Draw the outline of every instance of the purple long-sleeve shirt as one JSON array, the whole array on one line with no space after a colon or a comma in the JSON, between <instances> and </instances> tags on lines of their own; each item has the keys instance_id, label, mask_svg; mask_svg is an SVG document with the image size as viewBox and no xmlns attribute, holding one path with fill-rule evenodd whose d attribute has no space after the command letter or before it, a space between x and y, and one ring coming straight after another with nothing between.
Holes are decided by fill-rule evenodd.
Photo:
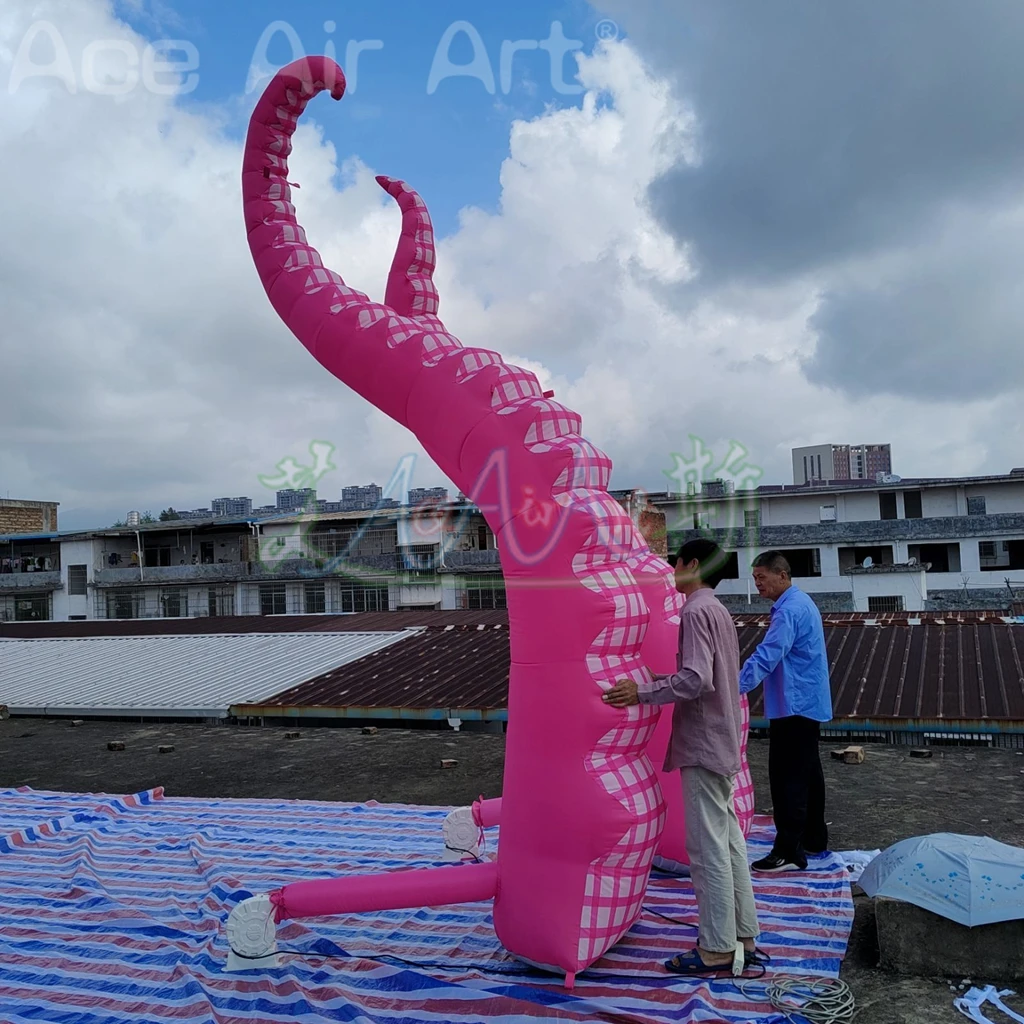
<instances>
[{"instance_id":1,"label":"purple long-sleeve shirt","mask_svg":"<svg viewBox=\"0 0 1024 1024\"><path fill-rule=\"evenodd\" d=\"M732 616L709 588L702 588L688 597L681 612L677 671L672 675L655 677L650 684L638 689L640 703L653 704L674 703L672 736L664 767L665 771L688 767L700 767L724 776L732 776L740 772L742 721L739 687L739 648L737 632Z\"/></svg>"}]
</instances>

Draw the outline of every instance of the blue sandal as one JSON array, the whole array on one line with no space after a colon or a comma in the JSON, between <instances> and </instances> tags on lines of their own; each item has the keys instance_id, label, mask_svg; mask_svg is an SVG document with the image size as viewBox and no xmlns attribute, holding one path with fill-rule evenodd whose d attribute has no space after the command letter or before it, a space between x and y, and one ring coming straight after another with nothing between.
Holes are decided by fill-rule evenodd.
<instances>
[{"instance_id":1,"label":"blue sandal","mask_svg":"<svg viewBox=\"0 0 1024 1024\"><path fill-rule=\"evenodd\" d=\"M685 976L709 976L724 973L731 975L733 966L732 959L720 964L708 965L701 959L699 951L695 948L686 953L681 953L663 963L666 970L672 973Z\"/></svg>"}]
</instances>

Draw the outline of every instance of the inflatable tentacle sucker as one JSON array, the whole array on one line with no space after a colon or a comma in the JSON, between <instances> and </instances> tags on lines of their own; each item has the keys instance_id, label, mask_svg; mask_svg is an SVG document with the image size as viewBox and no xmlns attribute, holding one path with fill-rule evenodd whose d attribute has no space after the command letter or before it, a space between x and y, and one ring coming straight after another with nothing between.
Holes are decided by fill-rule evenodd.
<instances>
[{"instance_id":1,"label":"inflatable tentacle sucker","mask_svg":"<svg viewBox=\"0 0 1024 1024\"><path fill-rule=\"evenodd\" d=\"M325 57L308 57L279 70L256 106L246 140L242 177L245 219L251 253L268 298L285 324L327 371L414 433L433 460L480 507L497 539L508 596L511 655L508 726L499 847L495 862L297 883L240 905L228 929L234 951L246 960L257 958L263 933L251 919L270 912L276 920L404 906L431 906L493 898L494 929L505 947L523 960L573 976L597 959L629 929L638 916L665 819L665 802L647 748L658 722L658 710L645 705L618 711L604 704L600 695L620 677L646 678L645 651L651 624L674 641L679 605L668 566L652 555L622 507L607 491L611 468L608 457L581 436L580 416L551 399L531 372L504 363L496 352L463 346L438 319L438 297L432 278L436 253L430 219L421 197L398 179L377 178L402 209L402 231L382 304L371 300L325 266L296 221L287 175L292 133L308 101L325 89L337 100L345 93L342 69Z\"/></svg>"}]
</instances>

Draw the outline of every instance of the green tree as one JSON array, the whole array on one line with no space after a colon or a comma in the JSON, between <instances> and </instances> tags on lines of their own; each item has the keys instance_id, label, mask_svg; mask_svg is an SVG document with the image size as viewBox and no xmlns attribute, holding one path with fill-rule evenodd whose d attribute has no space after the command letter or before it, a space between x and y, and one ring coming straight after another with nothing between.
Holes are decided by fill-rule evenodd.
<instances>
[{"instance_id":1,"label":"green tree","mask_svg":"<svg viewBox=\"0 0 1024 1024\"><path fill-rule=\"evenodd\" d=\"M159 516L159 521L168 521L179 520L181 517L171 506L161 512Z\"/></svg>"}]
</instances>

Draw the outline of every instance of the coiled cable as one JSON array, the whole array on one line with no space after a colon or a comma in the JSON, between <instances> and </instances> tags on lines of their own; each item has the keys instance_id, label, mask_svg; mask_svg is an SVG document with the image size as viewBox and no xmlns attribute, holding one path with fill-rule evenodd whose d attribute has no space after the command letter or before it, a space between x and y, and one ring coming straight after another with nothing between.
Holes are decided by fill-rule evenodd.
<instances>
[{"instance_id":1,"label":"coiled cable","mask_svg":"<svg viewBox=\"0 0 1024 1024\"><path fill-rule=\"evenodd\" d=\"M774 1008L783 1014L791 1021L798 1019L796 1015L813 1024L848 1024L853 1021L857 1013L855 998L849 986L839 978L806 977L780 974L776 974L769 981L762 983L766 989L768 1000ZM755 982L739 982L738 987L747 998L758 998L746 989Z\"/></svg>"}]
</instances>

